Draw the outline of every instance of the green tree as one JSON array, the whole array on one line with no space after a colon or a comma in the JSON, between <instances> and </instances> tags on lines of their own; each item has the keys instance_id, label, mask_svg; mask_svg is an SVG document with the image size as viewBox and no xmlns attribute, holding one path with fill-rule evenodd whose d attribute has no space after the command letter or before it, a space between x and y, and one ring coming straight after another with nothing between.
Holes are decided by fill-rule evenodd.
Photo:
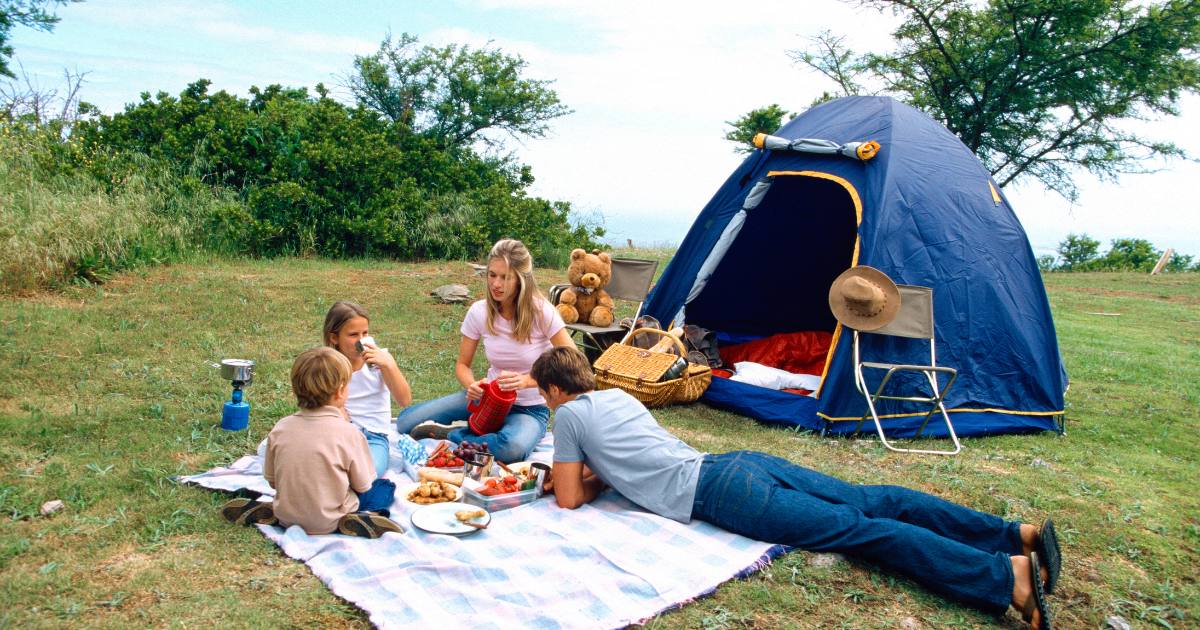
<instances>
[{"instance_id":1,"label":"green tree","mask_svg":"<svg viewBox=\"0 0 1200 630\"><path fill-rule=\"evenodd\" d=\"M735 143L735 151L742 153L748 153L754 150L752 139L759 133L772 134L781 127L784 121L793 115L775 103L766 107L753 110L734 121L726 122L732 129L725 135L725 139Z\"/></svg>"},{"instance_id":2,"label":"green tree","mask_svg":"<svg viewBox=\"0 0 1200 630\"><path fill-rule=\"evenodd\" d=\"M1130 238L1120 238L1112 240L1110 249L1097 263L1100 268L1111 270L1151 271L1163 253L1154 248L1153 244L1144 239Z\"/></svg>"},{"instance_id":3,"label":"green tree","mask_svg":"<svg viewBox=\"0 0 1200 630\"><path fill-rule=\"evenodd\" d=\"M1168 272L1187 272L1193 263L1193 256L1181 254L1177 252L1173 252L1164 268ZM1200 270L1199 265L1191 270Z\"/></svg>"},{"instance_id":4,"label":"green tree","mask_svg":"<svg viewBox=\"0 0 1200 630\"><path fill-rule=\"evenodd\" d=\"M11 78L15 77L8 65L8 61L15 52L9 43L11 30L16 26L24 26L50 32L61 19L52 12L55 5L64 5L71 1L83 1L81 0L0 0L0 75Z\"/></svg>"},{"instance_id":5,"label":"green tree","mask_svg":"<svg viewBox=\"0 0 1200 630\"><path fill-rule=\"evenodd\" d=\"M477 141L487 145L501 144L501 137L486 132L498 132L514 137L542 137L546 132L550 121L571 112L550 87L551 81L529 79L522 76L528 65L523 59L492 48L473 49L458 45L418 47L418 38L402 33L397 40L385 39L376 54L355 58L355 73L348 77L347 86L361 105L378 112L402 127L434 139L443 147L466 147Z\"/></svg>"},{"instance_id":6,"label":"green tree","mask_svg":"<svg viewBox=\"0 0 1200 630\"><path fill-rule=\"evenodd\" d=\"M1066 238L1060 242L1056 251L1063 263L1058 267L1065 271L1078 271L1087 270L1098 258L1099 241L1091 238L1084 234L1080 235L1068 234Z\"/></svg>"},{"instance_id":7,"label":"green tree","mask_svg":"<svg viewBox=\"0 0 1200 630\"><path fill-rule=\"evenodd\" d=\"M1148 157L1185 157L1182 147L1148 139L1129 131L1126 122L1177 115L1180 96L1198 91L1200 68L1196 55L1200 34L1200 1L1132 2L1128 0L929 0L863 0L862 5L895 12L903 21L892 34L897 46L888 53L855 55L830 33L821 35L810 50L792 51L794 59L830 77L845 94L861 93L868 81L883 93L892 94L929 114L954 132L984 163L1002 186L1028 177L1074 201L1078 194L1071 175L1081 168L1107 180L1130 172L1145 172Z\"/></svg>"},{"instance_id":8,"label":"green tree","mask_svg":"<svg viewBox=\"0 0 1200 630\"><path fill-rule=\"evenodd\" d=\"M1057 258L1052 255L1046 254L1037 257L1037 264L1040 271L1045 272L1054 271L1057 267Z\"/></svg>"}]
</instances>

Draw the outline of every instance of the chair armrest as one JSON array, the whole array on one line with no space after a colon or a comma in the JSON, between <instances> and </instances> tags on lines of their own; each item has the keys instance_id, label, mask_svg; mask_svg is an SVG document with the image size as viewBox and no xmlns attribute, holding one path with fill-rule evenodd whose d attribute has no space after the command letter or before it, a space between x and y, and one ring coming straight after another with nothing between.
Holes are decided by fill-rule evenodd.
<instances>
[{"instance_id":1,"label":"chair armrest","mask_svg":"<svg viewBox=\"0 0 1200 630\"><path fill-rule=\"evenodd\" d=\"M946 374L957 374L957 369L948 367L906 364L896 364L869 362L861 362L860 366L869 368L902 371L917 371L936 372Z\"/></svg>"},{"instance_id":2,"label":"chair armrest","mask_svg":"<svg viewBox=\"0 0 1200 630\"><path fill-rule=\"evenodd\" d=\"M547 297L551 305L557 306L559 304L561 293L572 285L569 284L554 284L547 290Z\"/></svg>"}]
</instances>

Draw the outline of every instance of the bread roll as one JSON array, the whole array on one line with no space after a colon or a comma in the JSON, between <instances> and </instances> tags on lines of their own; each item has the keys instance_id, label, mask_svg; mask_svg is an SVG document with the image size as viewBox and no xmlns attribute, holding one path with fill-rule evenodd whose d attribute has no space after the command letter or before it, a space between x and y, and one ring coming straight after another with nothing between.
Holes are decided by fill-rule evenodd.
<instances>
[{"instance_id":1,"label":"bread roll","mask_svg":"<svg viewBox=\"0 0 1200 630\"><path fill-rule=\"evenodd\" d=\"M432 481L452 484L460 487L463 482L463 473L460 472L456 473L448 470L430 467L423 467L418 470L419 480L424 481Z\"/></svg>"}]
</instances>

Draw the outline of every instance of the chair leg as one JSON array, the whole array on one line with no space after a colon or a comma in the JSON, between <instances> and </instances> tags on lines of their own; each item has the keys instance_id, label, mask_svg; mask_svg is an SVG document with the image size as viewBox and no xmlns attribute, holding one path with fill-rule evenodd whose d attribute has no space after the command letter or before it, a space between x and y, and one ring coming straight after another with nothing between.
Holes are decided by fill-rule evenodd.
<instances>
[{"instance_id":1,"label":"chair leg","mask_svg":"<svg viewBox=\"0 0 1200 630\"><path fill-rule=\"evenodd\" d=\"M862 427L868 417L873 417L869 408L859 420L854 430L849 434L852 436L860 436Z\"/></svg>"},{"instance_id":2,"label":"chair leg","mask_svg":"<svg viewBox=\"0 0 1200 630\"><path fill-rule=\"evenodd\" d=\"M933 370L921 370L930 382L930 386L935 396L931 401L933 405L917 433L918 438L934 412L940 410L950 437L955 446L954 450L945 454L957 454L961 449L961 445L943 402L946 394L952 386L957 377L957 372L951 372L950 377L945 387L939 388L937 382L937 372Z\"/></svg>"},{"instance_id":3,"label":"chair leg","mask_svg":"<svg viewBox=\"0 0 1200 630\"><path fill-rule=\"evenodd\" d=\"M942 401L946 391L953 382L953 377L946 387L939 391L934 380L935 397L927 400L932 406L916 435L920 436L933 412L940 410L954 446L954 450L918 449L903 448L895 446L888 440L882 427L881 420L875 407L875 402L882 397L882 393L888 381L897 368L890 368L881 381L879 386L874 393L866 396L869 414L875 423L876 429L882 444L891 451L924 454L955 455L960 452L962 447ZM927 370L921 370L928 378L933 378ZM865 415L860 421L859 426L865 421Z\"/></svg>"}]
</instances>

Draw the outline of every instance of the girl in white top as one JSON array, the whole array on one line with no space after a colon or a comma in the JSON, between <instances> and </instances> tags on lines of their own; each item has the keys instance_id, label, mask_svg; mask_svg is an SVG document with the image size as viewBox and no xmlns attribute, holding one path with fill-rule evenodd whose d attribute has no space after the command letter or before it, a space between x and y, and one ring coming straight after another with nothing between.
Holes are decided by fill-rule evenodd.
<instances>
[{"instance_id":1,"label":"girl in white top","mask_svg":"<svg viewBox=\"0 0 1200 630\"><path fill-rule=\"evenodd\" d=\"M351 361L352 373L345 408L351 420L362 432L368 442L377 476L382 476L388 468L389 446L388 433L392 421L391 404L393 400L401 406L408 406L413 401L410 386L391 355L384 349L379 348L369 336L369 319L366 310L354 302L340 301L332 306L326 316L323 328L323 337L325 344L336 349ZM362 352L357 348L361 342Z\"/></svg>"},{"instance_id":2,"label":"girl in white top","mask_svg":"<svg viewBox=\"0 0 1200 630\"><path fill-rule=\"evenodd\" d=\"M494 245L489 255L487 270L487 296L470 307L460 329L462 336L454 373L464 390L406 408L397 418L397 432L417 438L443 438L456 442L485 443L498 461L513 462L525 459L548 430L549 412L529 373L533 363L544 351L554 346L574 346L560 314L540 293L533 275L532 259L528 250L520 241L505 238ZM494 380L502 390L517 391L516 399L500 430L476 436L466 424L468 401L478 401L482 396L482 384ZM490 366L485 378L476 378L471 366L481 340Z\"/></svg>"}]
</instances>

